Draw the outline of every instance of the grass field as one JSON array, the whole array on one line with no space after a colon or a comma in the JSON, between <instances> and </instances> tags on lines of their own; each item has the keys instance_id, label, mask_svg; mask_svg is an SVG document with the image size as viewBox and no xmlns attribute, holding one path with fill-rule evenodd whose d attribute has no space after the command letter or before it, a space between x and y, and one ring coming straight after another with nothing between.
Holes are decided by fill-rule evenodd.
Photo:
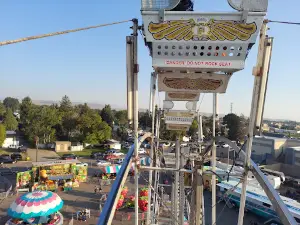
<instances>
[{"instance_id":1,"label":"grass field","mask_svg":"<svg viewBox=\"0 0 300 225\"><path fill-rule=\"evenodd\" d=\"M5 150L0 148L0 155L3 154L8 154L10 153Z\"/></svg>"}]
</instances>

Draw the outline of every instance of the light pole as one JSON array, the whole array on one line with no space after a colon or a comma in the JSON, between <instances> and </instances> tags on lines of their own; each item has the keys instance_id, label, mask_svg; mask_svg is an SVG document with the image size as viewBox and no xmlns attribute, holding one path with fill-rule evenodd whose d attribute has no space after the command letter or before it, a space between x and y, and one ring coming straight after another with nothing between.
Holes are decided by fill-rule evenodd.
<instances>
[{"instance_id":1,"label":"light pole","mask_svg":"<svg viewBox=\"0 0 300 225\"><path fill-rule=\"evenodd\" d=\"M36 162L38 162L38 149L39 137L37 136L35 136L36 152Z\"/></svg>"}]
</instances>

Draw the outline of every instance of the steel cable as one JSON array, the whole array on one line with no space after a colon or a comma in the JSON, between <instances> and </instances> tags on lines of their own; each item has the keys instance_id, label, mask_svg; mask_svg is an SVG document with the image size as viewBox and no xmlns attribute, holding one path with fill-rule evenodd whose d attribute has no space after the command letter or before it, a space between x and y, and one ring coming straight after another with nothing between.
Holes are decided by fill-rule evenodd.
<instances>
[{"instance_id":1,"label":"steel cable","mask_svg":"<svg viewBox=\"0 0 300 225\"><path fill-rule=\"evenodd\" d=\"M124 20L126 21L121 21L110 23L97 25L74 29L62 31L45 34L33 36L22 38L14 40L9 40L0 42L0 46L8 45L10 44L14 44L27 41L44 38L49 37L66 34L81 31L98 28L108 26L124 23L132 21L133 20Z\"/></svg>"}]
</instances>

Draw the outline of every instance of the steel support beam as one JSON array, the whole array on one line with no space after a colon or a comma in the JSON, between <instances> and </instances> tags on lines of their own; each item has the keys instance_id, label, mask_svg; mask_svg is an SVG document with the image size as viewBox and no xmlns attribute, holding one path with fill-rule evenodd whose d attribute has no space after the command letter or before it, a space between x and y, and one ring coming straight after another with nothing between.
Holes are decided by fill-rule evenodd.
<instances>
[{"instance_id":1,"label":"steel support beam","mask_svg":"<svg viewBox=\"0 0 300 225\"><path fill-rule=\"evenodd\" d=\"M153 159L154 153L154 145L155 143L154 138L155 132L154 134L155 122L155 100L156 84L155 86L156 80L156 73L152 72L154 73L151 73L151 82L150 97L151 95L150 102L150 107L152 114L152 139L150 153L150 158ZM153 176L153 171L151 170L149 170L149 175L148 194L148 198L151 203L152 188L151 190L151 188ZM148 207L147 212L147 225L151 224L151 207ZM150 166L153 166L153 163L151 159Z\"/></svg>"},{"instance_id":2,"label":"steel support beam","mask_svg":"<svg viewBox=\"0 0 300 225\"><path fill-rule=\"evenodd\" d=\"M268 197L271 202L274 209L284 225L296 225L298 224L295 220L291 213L289 211L287 207L282 200L277 192L270 183L268 179L267 178L256 164L250 159L250 167L251 171L258 181ZM233 148L236 153L240 153L240 148L235 144L228 139L224 137L217 137L216 140L222 142L226 143L232 148ZM246 154L242 149L240 155L243 160L246 158Z\"/></svg>"},{"instance_id":3,"label":"steel support beam","mask_svg":"<svg viewBox=\"0 0 300 225\"><path fill-rule=\"evenodd\" d=\"M132 60L133 70L133 124L134 142L135 148L134 150L136 162L135 163L135 225L139 225L139 213L138 215L139 210L138 206L139 188L139 183L138 178L139 180L138 169L138 138L138 62L137 58L138 50L138 21L137 19L133 19L133 35L132 33L133 39L133 56Z\"/></svg>"},{"instance_id":4,"label":"steel support beam","mask_svg":"<svg viewBox=\"0 0 300 225\"><path fill-rule=\"evenodd\" d=\"M215 142L216 134L216 120L217 114L216 116L217 104L217 93L214 93L213 96L213 129L212 133L213 139L213 144L211 161L212 171L215 172L216 170L216 140ZM214 173L212 176L212 180L211 184L212 188L212 224L215 225L216 225L216 176Z\"/></svg>"}]
</instances>

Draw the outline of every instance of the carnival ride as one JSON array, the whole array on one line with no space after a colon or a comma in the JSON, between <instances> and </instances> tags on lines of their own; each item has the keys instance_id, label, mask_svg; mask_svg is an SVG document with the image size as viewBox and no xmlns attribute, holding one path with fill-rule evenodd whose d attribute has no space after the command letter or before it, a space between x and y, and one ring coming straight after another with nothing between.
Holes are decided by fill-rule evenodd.
<instances>
[{"instance_id":1,"label":"carnival ride","mask_svg":"<svg viewBox=\"0 0 300 225\"><path fill-rule=\"evenodd\" d=\"M63 202L61 198L55 193L47 191L35 191L33 192L27 193L20 196L12 203L8 209L8 215L13 218L7 221L6 225L14 225L21 224L24 222L28 224L44 224L63 225L63 216L59 211L63 206Z\"/></svg>"},{"instance_id":2,"label":"carnival ride","mask_svg":"<svg viewBox=\"0 0 300 225\"><path fill-rule=\"evenodd\" d=\"M220 13L205 13L193 12L193 2L188 0L142 0L142 6L141 10L143 25L139 26L137 20L133 20L133 35L126 37L127 49L127 58L128 116L129 122L133 124L134 133L137 134L138 96L138 84L137 30L141 29L146 44L150 51L154 71L151 75L150 94L150 110L154 116L155 110L155 90L166 93L162 111L159 111L157 115L156 127L159 127L161 117L163 116L168 130L187 130L196 114L195 110L200 93L213 93L213 137L210 144L206 149L202 151L203 138L201 130L201 116L197 115L200 127L198 140L199 150L197 158L198 162L191 170L183 170L185 158L180 146L179 140L176 141L175 162L175 168L162 168L159 153L159 128L154 132L155 123L153 115L152 128L152 143L150 155L153 161L150 167L136 167L136 172L140 169L149 170L149 200L153 199L153 207L148 207L148 212L146 224L182 224L186 223L198 225L205 224L203 197L203 184L198 178L203 176L203 162L211 152L212 178L212 212L211 223L216 225L216 140L220 139L231 146L230 140L220 137L216 137L215 128L218 117L217 112L217 94L226 92L227 86L232 75L237 72L244 69L246 59L258 36L260 36L257 63L252 72L255 78L248 136L246 143L246 153L244 153L244 173L240 180L242 184L240 199L239 203L240 207L238 220L238 224L242 225L243 221L246 198L247 173L251 170L266 193L272 204L273 208L283 224L297 224L284 203L262 172L250 159L253 137L261 127L261 123L265 98L265 90L270 62L273 39L267 36L267 21L265 17L268 5L268 0L253 1L242 0L236 1L228 0L228 4L238 12ZM158 187L160 182L159 171L171 171L175 173L171 196L171 214L162 220L159 210L163 202L159 200ZM186 107L187 111L173 111L174 101L187 101ZM184 183L184 173L193 173L195 181L191 187L186 187ZM138 217L137 195L138 189L138 173L136 173L135 185L136 189L135 218L135 224L139 224ZM138 144L136 136L135 144L132 148L129 157L133 157L137 162L138 156ZM100 214L99 224L111 224L111 216ZM115 212L113 205L114 199L110 198L105 207ZM187 197L187 188L192 188L193 196ZM125 181L127 177L119 175L117 179ZM240 149L235 146L233 150L240 154ZM124 162L122 167L129 167L128 163Z\"/></svg>"},{"instance_id":3,"label":"carnival ride","mask_svg":"<svg viewBox=\"0 0 300 225\"><path fill-rule=\"evenodd\" d=\"M241 153L244 160L244 173L240 180L242 184L240 193L238 225L243 224L246 195L247 175L250 170L265 191L276 214L284 225L297 223L282 200L256 164L250 159L253 137L261 127L266 86L272 50L273 38L268 37L267 33L269 20L265 20L269 0L227 0L229 5L237 12L222 13L218 12L207 13L193 12L194 4L192 0L141 0L141 10L143 23L140 27L137 19L133 19L133 34L126 37L127 55L127 87L128 119L133 128L135 141L124 160L98 221L98 225L107 225L112 223L113 217L132 163L135 165L135 224L138 225L139 207L138 201L139 197L139 171L144 170L149 171L148 190L148 198L152 207L147 207L147 213L146 224L205 224L203 196L203 183L202 176L207 172L211 174L212 205L211 222L214 225L218 222L216 218L216 142L221 141L228 144L237 153ZM215 131L217 118L217 94L226 92L227 86L233 74L244 69L246 59L258 36L259 40L257 63L253 70L254 84L249 126L248 138L245 144L247 152L243 151L227 139L216 135ZM213 120L212 139L202 150L203 138L201 128L201 115L198 115L199 128L197 144L200 150L194 155L188 153L188 157L194 157L195 165L190 169L184 169L186 154L180 147L180 140L176 140L175 163L175 168L166 168L162 162L159 147L160 138L159 134L160 120L164 117L167 129L176 131L187 130L191 124L192 119L196 114L197 103L200 93L213 93ZM142 137L138 138L138 70L137 37L140 29L152 58L153 73L151 74L150 103L150 111L157 116L152 116L152 133L147 133ZM166 219L160 216L160 208L163 203L158 192L160 184L160 171L174 172L174 180L171 193L171 209ZM74 32L127 22L128 20L109 24L105 24L1 42L0 46ZM151 139L151 166L139 166L138 147L146 138ZM155 110L155 91L165 92L165 98L162 110ZM174 105L173 101L187 101L186 111L172 111ZM184 174L192 174L193 179L192 187L185 186ZM203 172L203 164L209 157L211 161L212 170ZM43 192L28 193L38 198ZM14 217L14 205L9 212ZM17 213L23 211L18 208ZM60 210L58 206L54 211ZM193 196L188 196L188 191ZM191 193L186 189L192 189ZM21 205L26 202L22 200Z\"/></svg>"}]
</instances>

